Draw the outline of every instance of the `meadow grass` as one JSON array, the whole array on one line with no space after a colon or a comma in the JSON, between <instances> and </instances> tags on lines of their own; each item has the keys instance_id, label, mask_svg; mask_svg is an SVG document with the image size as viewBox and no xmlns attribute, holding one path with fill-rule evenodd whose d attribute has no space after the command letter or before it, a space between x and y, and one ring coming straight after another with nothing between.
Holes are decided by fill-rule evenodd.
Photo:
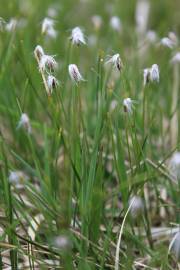
<instances>
[{"instance_id":1,"label":"meadow grass","mask_svg":"<svg viewBox=\"0 0 180 270\"><path fill-rule=\"evenodd\" d=\"M164 269L179 269L180 246L178 237L171 241L179 230L180 188L180 158L178 154L180 141L179 122L180 113L178 108L180 83L179 72L179 63L172 64L171 58L179 51L180 22L179 17L180 2L176 0L127 1L111 0L68 0L64 1L36 0L7 0L6 4L1 0L0 5L0 84L0 244L0 269L77 269L81 270L98 269ZM39 67L41 58L34 51L37 45L42 46L45 54L54 56L59 67L53 71ZM55 38L49 36L41 31L43 18L52 16L54 21ZM70 38L72 29L78 26L83 30L85 44L74 44ZM138 4L144 2L150 5L149 15L145 16L145 11L142 7L141 15L145 17L138 27L136 11ZM77 81L77 71L73 81L67 69L70 64L76 64L82 77ZM120 30L112 28L110 21L113 16L118 16L121 21ZM153 64L157 64L160 72L159 82L151 68ZM162 45L162 38L169 36L172 48ZM55 77L50 92L47 79L49 73ZM149 67L147 80L145 86L143 80L143 71ZM120 54L119 62L112 63L111 57L116 54ZM102 23L94 19L97 25L93 24L93 15L101 15ZM15 25L8 24L15 17ZM176 160L171 159L176 152ZM148 30L153 30L153 36Z\"/></svg>"}]
</instances>

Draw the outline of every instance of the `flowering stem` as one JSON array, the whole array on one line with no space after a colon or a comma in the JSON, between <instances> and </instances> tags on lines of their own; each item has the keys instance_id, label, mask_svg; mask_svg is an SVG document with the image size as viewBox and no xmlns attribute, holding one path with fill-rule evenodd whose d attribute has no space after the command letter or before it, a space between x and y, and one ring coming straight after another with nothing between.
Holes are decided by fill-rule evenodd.
<instances>
[{"instance_id":1,"label":"flowering stem","mask_svg":"<svg viewBox=\"0 0 180 270\"><path fill-rule=\"evenodd\" d=\"M98 116L98 111L100 107L100 98L102 94L102 57L100 52L98 59L98 63L97 78L96 93L96 102L97 100L96 105L97 114Z\"/></svg>"},{"instance_id":2,"label":"flowering stem","mask_svg":"<svg viewBox=\"0 0 180 270\"><path fill-rule=\"evenodd\" d=\"M179 65L177 64L174 65L173 74L174 80L172 96L172 103L171 110L172 116L170 125L171 143L172 148L176 147L178 140L178 115L177 106L178 98L179 80Z\"/></svg>"},{"instance_id":3,"label":"flowering stem","mask_svg":"<svg viewBox=\"0 0 180 270\"><path fill-rule=\"evenodd\" d=\"M43 82L46 92L48 96L49 97L50 97L50 93L49 88L47 84L47 82L44 71L43 71L41 67L40 69L40 61L36 51L35 50L35 54L34 52L36 60L38 64L39 70L42 77Z\"/></svg>"},{"instance_id":4,"label":"flowering stem","mask_svg":"<svg viewBox=\"0 0 180 270\"><path fill-rule=\"evenodd\" d=\"M125 123L125 127L126 139L128 152L129 164L130 162L131 173L133 173L132 163L130 151L130 148L128 134L128 125L127 127L128 124L128 120L129 122L128 116L126 116Z\"/></svg>"},{"instance_id":5,"label":"flowering stem","mask_svg":"<svg viewBox=\"0 0 180 270\"><path fill-rule=\"evenodd\" d=\"M144 139L146 132L146 95L145 91L146 93L145 88L144 86L142 92L143 90L143 116L142 114L143 120L143 139Z\"/></svg>"}]
</instances>

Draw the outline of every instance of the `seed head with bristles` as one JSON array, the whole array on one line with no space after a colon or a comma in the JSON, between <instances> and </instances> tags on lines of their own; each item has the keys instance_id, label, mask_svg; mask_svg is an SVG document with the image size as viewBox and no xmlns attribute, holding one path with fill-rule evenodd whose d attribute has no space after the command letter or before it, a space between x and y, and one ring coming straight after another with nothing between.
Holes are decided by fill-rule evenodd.
<instances>
[{"instance_id":1,"label":"seed head with bristles","mask_svg":"<svg viewBox=\"0 0 180 270\"><path fill-rule=\"evenodd\" d=\"M20 184L22 179L24 178L28 178L27 177L22 171L18 171L18 170L16 171L10 171L9 176L8 178L10 183L16 185Z\"/></svg>"},{"instance_id":2,"label":"seed head with bristles","mask_svg":"<svg viewBox=\"0 0 180 270\"><path fill-rule=\"evenodd\" d=\"M144 69L143 73L144 81L144 87L148 82L149 84L150 78L150 70L151 69L148 68Z\"/></svg>"},{"instance_id":3,"label":"seed head with bristles","mask_svg":"<svg viewBox=\"0 0 180 270\"><path fill-rule=\"evenodd\" d=\"M73 44L79 45L78 46L82 44L86 44L86 43L83 32L82 31L80 28L81 27L74 27L76 28L72 29L71 37L70 38Z\"/></svg>"},{"instance_id":4,"label":"seed head with bristles","mask_svg":"<svg viewBox=\"0 0 180 270\"><path fill-rule=\"evenodd\" d=\"M102 24L102 20L101 16L97 15L93 15L95 16L92 16L91 20L92 20L93 25L95 29L95 30L99 30L101 28Z\"/></svg>"},{"instance_id":5,"label":"seed head with bristles","mask_svg":"<svg viewBox=\"0 0 180 270\"><path fill-rule=\"evenodd\" d=\"M40 70L44 70L43 71L47 70L54 71L56 68L57 70L57 63L53 56L47 55L44 54L44 56L43 54L40 60L39 65Z\"/></svg>"},{"instance_id":6,"label":"seed head with bristles","mask_svg":"<svg viewBox=\"0 0 180 270\"><path fill-rule=\"evenodd\" d=\"M118 32L120 32L122 27L121 22L119 17L115 16L114 16L112 17L111 17L110 21L110 25L112 29Z\"/></svg>"},{"instance_id":7,"label":"seed head with bristles","mask_svg":"<svg viewBox=\"0 0 180 270\"><path fill-rule=\"evenodd\" d=\"M180 52L178 52L172 57L171 62L172 64L176 64L180 63Z\"/></svg>"},{"instance_id":8,"label":"seed head with bristles","mask_svg":"<svg viewBox=\"0 0 180 270\"><path fill-rule=\"evenodd\" d=\"M132 218L136 218L143 213L144 208L144 204L142 198L136 195L134 196L132 196L129 201L129 205L131 205L130 213L131 213Z\"/></svg>"},{"instance_id":9,"label":"seed head with bristles","mask_svg":"<svg viewBox=\"0 0 180 270\"><path fill-rule=\"evenodd\" d=\"M148 68L144 69L143 73L144 85L144 86L150 82L159 82L160 77L159 72L159 68L157 64L154 64L150 67L152 68Z\"/></svg>"},{"instance_id":10,"label":"seed head with bristles","mask_svg":"<svg viewBox=\"0 0 180 270\"><path fill-rule=\"evenodd\" d=\"M57 88L57 87L59 84L58 80L53 76L52 75L48 75L47 80L47 84L49 89L49 93L46 94L51 95L53 90L53 89Z\"/></svg>"},{"instance_id":11,"label":"seed head with bristles","mask_svg":"<svg viewBox=\"0 0 180 270\"><path fill-rule=\"evenodd\" d=\"M70 64L68 68L69 72L69 74L73 82L77 83L81 81L84 81L84 79L80 73L78 68L77 65L73 64Z\"/></svg>"},{"instance_id":12,"label":"seed head with bristles","mask_svg":"<svg viewBox=\"0 0 180 270\"><path fill-rule=\"evenodd\" d=\"M40 61L40 60L44 54L44 52L43 48L39 45L37 45L34 51L35 58L36 57L37 57L39 61Z\"/></svg>"},{"instance_id":13,"label":"seed head with bristles","mask_svg":"<svg viewBox=\"0 0 180 270\"><path fill-rule=\"evenodd\" d=\"M62 251L67 251L71 249L72 247L72 243L69 237L65 235L62 235L58 236L53 239L53 243L55 247Z\"/></svg>"},{"instance_id":14,"label":"seed head with bristles","mask_svg":"<svg viewBox=\"0 0 180 270\"><path fill-rule=\"evenodd\" d=\"M13 32L17 26L18 22L16 18L11 18L9 22L5 25L5 28L7 32Z\"/></svg>"},{"instance_id":15,"label":"seed head with bristles","mask_svg":"<svg viewBox=\"0 0 180 270\"><path fill-rule=\"evenodd\" d=\"M29 133L31 133L31 127L29 118L27 114L26 113L22 113L22 114L18 123L17 128L18 129L22 127L23 128Z\"/></svg>"},{"instance_id":16,"label":"seed head with bristles","mask_svg":"<svg viewBox=\"0 0 180 270\"><path fill-rule=\"evenodd\" d=\"M44 18L43 22L42 23L42 28L41 30L42 34L46 34L51 37L54 38L58 35L57 34L54 28L54 20L50 18Z\"/></svg>"},{"instance_id":17,"label":"seed head with bristles","mask_svg":"<svg viewBox=\"0 0 180 270\"><path fill-rule=\"evenodd\" d=\"M177 152L173 153L173 154L169 161L169 170L172 175L177 179L175 180L180 180L180 152Z\"/></svg>"},{"instance_id":18,"label":"seed head with bristles","mask_svg":"<svg viewBox=\"0 0 180 270\"><path fill-rule=\"evenodd\" d=\"M157 35L155 31L151 30L149 30L148 32L147 30L146 37L147 41L148 41L152 44L156 42L157 40Z\"/></svg>"},{"instance_id":19,"label":"seed head with bristles","mask_svg":"<svg viewBox=\"0 0 180 270\"><path fill-rule=\"evenodd\" d=\"M160 78L159 73L159 68L157 64L153 64L150 71L150 78L152 82L159 82L159 76Z\"/></svg>"},{"instance_id":20,"label":"seed head with bristles","mask_svg":"<svg viewBox=\"0 0 180 270\"><path fill-rule=\"evenodd\" d=\"M170 49L174 49L172 48L176 45L174 41L167 37L165 37L161 39L160 43L161 45Z\"/></svg>"},{"instance_id":21,"label":"seed head with bristles","mask_svg":"<svg viewBox=\"0 0 180 270\"><path fill-rule=\"evenodd\" d=\"M130 98L127 98L123 100L123 102L124 112L129 114L130 116L132 114L134 106L134 102L135 103L137 102L135 101Z\"/></svg>"},{"instance_id":22,"label":"seed head with bristles","mask_svg":"<svg viewBox=\"0 0 180 270\"><path fill-rule=\"evenodd\" d=\"M116 54L111 57L110 58L110 59L106 61L106 64L110 64L109 63L113 64L114 68L118 70L119 71L121 71L123 66L122 61L120 57L120 54L118 53Z\"/></svg>"}]
</instances>

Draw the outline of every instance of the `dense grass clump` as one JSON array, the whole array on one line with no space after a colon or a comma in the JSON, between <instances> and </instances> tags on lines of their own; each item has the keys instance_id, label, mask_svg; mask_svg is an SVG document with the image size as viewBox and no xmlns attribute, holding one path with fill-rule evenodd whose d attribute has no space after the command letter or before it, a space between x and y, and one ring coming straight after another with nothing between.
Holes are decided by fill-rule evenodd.
<instances>
[{"instance_id":1,"label":"dense grass clump","mask_svg":"<svg viewBox=\"0 0 180 270\"><path fill-rule=\"evenodd\" d=\"M180 52L179 41L180 27L179 14L180 4L179 0L130 0L126 1L90 0L63 1L37 0L10 0L0 4L1 13L0 24L0 210L0 269L77 269L81 270L98 269L164 269L179 269L180 249L180 234L179 230L180 218L180 124L179 96L180 84Z\"/></svg>"}]
</instances>

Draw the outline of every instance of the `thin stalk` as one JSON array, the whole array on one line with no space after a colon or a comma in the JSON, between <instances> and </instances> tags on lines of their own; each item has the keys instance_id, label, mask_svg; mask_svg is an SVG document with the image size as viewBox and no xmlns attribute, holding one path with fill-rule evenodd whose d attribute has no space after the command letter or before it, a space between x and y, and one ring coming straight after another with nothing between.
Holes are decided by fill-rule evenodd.
<instances>
[{"instance_id":1,"label":"thin stalk","mask_svg":"<svg viewBox=\"0 0 180 270\"><path fill-rule=\"evenodd\" d=\"M143 121L143 140L144 140L146 132L146 90L144 86L143 87L143 91L142 89L143 93L143 109L142 113Z\"/></svg>"},{"instance_id":2,"label":"thin stalk","mask_svg":"<svg viewBox=\"0 0 180 270\"><path fill-rule=\"evenodd\" d=\"M48 96L49 98L50 96L50 92L47 82L45 74L42 68L40 68L40 60L36 51L35 51L34 55L35 55L36 60L38 64L39 69L43 82L46 92Z\"/></svg>"},{"instance_id":3,"label":"thin stalk","mask_svg":"<svg viewBox=\"0 0 180 270\"><path fill-rule=\"evenodd\" d=\"M178 140L178 126L179 128L178 119L178 109L177 111L178 100L179 82L179 65L177 64L175 64L173 68L173 78L174 76L173 83L172 99L171 110L172 116L170 124L171 143L171 145L172 148L176 147Z\"/></svg>"},{"instance_id":4,"label":"thin stalk","mask_svg":"<svg viewBox=\"0 0 180 270\"><path fill-rule=\"evenodd\" d=\"M128 135L129 137L128 130L128 124L129 118L128 120L128 115L126 115L125 120L125 128L126 140L128 152L128 156L130 165L131 173L133 173L132 164L132 162L130 150L129 138Z\"/></svg>"}]
</instances>

